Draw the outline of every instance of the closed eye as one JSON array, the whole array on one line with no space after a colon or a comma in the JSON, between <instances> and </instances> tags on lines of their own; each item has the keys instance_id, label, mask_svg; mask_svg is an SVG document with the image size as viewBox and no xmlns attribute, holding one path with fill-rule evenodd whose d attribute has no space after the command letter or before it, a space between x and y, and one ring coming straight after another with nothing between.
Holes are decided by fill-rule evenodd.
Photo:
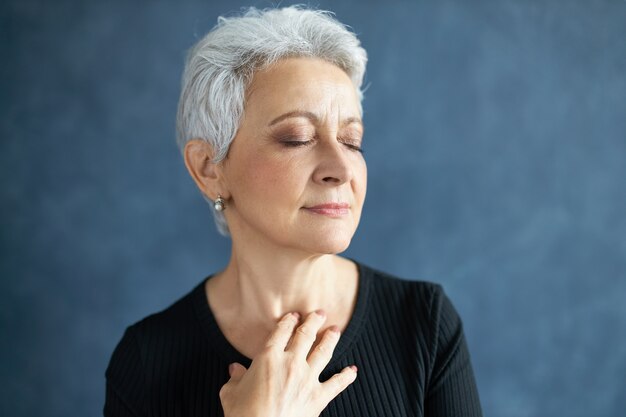
<instances>
[{"instance_id":1,"label":"closed eye","mask_svg":"<svg viewBox=\"0 0 626 417\"><path fill-rule=\"evenodd\" d=\"M307 146L311 145L313 141L311 140L307 140L309 141L285 141L281 142L284 146L291 147L298 147ZM363 149L357 145L352 144L343 142L344 145L350 149L358 152L363 153Z\"/></svg>"},{"instance_id":2,"label":"closed eye","mask_svg":"<svg viewBox=\"0 0 626 417\"><path fill-rule=\"evenodd\" d=\"M284 145L290 147L297 147L310 145L313 142L310 140L306 141L286 141L280 142Z\"/></svg>"},{"instance_id":3,"label":"closed eye","mask_svg":"<svg viewBox=\"0 0 626 417\"><path fill-rule=\"evenodd\" d=\"M344 145L353 150L358 152L363 153L363 149L360 147L359 146L348 143L343 143Z\"/></svg>"}]
</instances>

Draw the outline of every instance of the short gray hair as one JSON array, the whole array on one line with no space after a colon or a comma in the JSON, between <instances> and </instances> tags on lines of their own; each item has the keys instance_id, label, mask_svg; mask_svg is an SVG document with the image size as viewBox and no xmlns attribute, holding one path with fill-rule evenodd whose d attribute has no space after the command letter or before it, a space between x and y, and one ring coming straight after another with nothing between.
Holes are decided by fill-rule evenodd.
<instances>
[{"instance_id":1,"label":"short gray hair","mask_svg":"<svg viewBox=\"0 0 626 417\"><path fill-rule=\"evenodd\" d=\"M182 87L177 116L177 143L182 153L187 142L192 139L202 139L211 145L214 151L213 163L217 163L224 159L239 127L244 110L246 90L256 70L262 69L283 58L292 57L313 57L325 60L339 67L351 78L361 102L363 97L362 84L368 55L353 32L333 17L333 12L309 9L304 6L293 6L283 8L259 10L253 7L238 16L230 17L219 17L217 25L191 48L187 57L182 80ZM203 193L204 197L210 204L218 230L224 236L230 235L224 215L213 208L213 202Z\"/></svg>"}]
</instances>

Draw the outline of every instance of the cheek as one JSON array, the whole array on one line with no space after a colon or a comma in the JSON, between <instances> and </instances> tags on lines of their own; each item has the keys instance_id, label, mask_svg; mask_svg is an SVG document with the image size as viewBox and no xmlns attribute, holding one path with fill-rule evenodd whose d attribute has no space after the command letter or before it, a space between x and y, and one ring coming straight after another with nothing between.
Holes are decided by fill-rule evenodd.
<instances>
[{"instance_id":1,"label":"cheek","mask_svg":"<svg viewBox=\"0 0 626 417\"><path fill-rule=\"evenodd\" d=\"M365 196L367 187L367 166L364 159L361 164L355 169L355 176L357 177L358 191L362 199Z\"/></svg>"},{"instance_id":2,"label":"cheek","mask_svg":"<svg viewBox=\"0 0 626 417\"><path fill-rule=\"evenodd\" d=\"M255 195L255 199L260 199L264 200L271 199L275 201L283 197L287 197L294 192L298 192L301 181L297 164L293 160L268 157L257 154L247 158L241 169L237 178L241 190L245 193L242 197Z\"/></svg>"},{"instance_id":3,"label":"cheek","mask_svg":"<svg viewBox=\"0 0 626 417\"><path fill-rule=\"evenodd\" d=\"M362 168L362 177L364 186L366 186L367 182L367 174L368 174L366 162L363 159Z\"/></svg>"}]
</instances>

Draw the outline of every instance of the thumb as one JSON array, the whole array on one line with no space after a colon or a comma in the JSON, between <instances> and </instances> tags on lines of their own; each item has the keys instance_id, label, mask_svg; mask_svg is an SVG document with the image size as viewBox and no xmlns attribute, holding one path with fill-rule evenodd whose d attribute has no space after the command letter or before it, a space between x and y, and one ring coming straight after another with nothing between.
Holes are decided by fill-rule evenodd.
<instances>
[{"instance_id":1,"label":"thumb","mask_svg":"<svg viewBox=\"0 0 626 417\"><path fill-rule=\"evenodd\" d=\"M244 375L247 370L244 366L236 362L235 363L231 363L229 366L229 374L231 378L231 379L238 380Z\"/></svg>"}]
</instances>

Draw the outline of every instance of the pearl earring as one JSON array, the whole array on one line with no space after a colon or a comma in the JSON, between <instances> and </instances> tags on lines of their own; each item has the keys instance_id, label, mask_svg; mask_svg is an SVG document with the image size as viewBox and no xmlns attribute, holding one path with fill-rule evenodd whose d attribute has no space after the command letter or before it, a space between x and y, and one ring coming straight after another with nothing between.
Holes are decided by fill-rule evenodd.
<instances>
[{"instance_id":1,"label":"pearl earring","mask_svg":"<svg viewBox=\"0 0 626 417\"><path fill-rule=\"evenodd\" d=\"M218 194L218 196L216 200L214 202L214 209L219 212L225 210L225 202L223 198Z\"/></svg>"}]
</instances>

